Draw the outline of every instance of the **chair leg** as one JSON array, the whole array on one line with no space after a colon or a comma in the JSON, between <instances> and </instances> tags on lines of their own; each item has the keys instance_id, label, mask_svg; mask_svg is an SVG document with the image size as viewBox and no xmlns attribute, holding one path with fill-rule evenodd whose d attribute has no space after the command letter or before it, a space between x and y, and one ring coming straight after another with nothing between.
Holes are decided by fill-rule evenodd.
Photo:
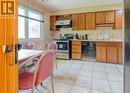
<instances>
[{"instance_id":1,"label":"chair leg","mask_svg":"<svg viewBox=\"0 0 130 93\"><path fill-rule=\"evenodd\" d=\"M56 70L58 67L57 60L55 58L56 66Z\"/></svg>"},{"instance_id":2,"label":"chair leg","mask_svg":"<svg viewBox=\"0 0 130 93\"><path fill-rule=\"evenodd\" d=\"M56 56L55 54L54 59L56 66L56 70L58 68L57 59L56 60Z\"/></svg>"},{"instance_id":3,"label":"chair leg","mask_svg":"<svg viewBox=\"0 0 130 93\"><path fill-rule=\"evenodd\" d=\"M52 93L55 93L54 89L54 85L52 75L51 77L51 83L52 89Z\"/></svg>"},{"instance_id":4,"label":"chair leg","mask_svg":"<svg viewBox=\"0 0 130 93\"><path fill-rule=\"evenodd\" d=\"M35 93L35 88L33 86L32 91L32 93Z\"/></svg>"}]
</instances>

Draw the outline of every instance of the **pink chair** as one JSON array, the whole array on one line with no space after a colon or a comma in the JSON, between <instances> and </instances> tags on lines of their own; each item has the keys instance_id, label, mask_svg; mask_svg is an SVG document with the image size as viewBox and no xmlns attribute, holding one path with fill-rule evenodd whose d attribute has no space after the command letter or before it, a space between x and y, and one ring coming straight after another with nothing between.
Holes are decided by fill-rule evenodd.
<instances>
[{"instance_id":1,"label":"pink chair","mask_svg":"<svg viewBox=\"0 0 130 93\"><path fill-rule=\"evenodd\" d=\"M55 59L56 65L56 69L58 67L56 59L56 44L54 43L50 43L49 45L48 43L48 47L47 45L48 49L53 49L55 53L54 57Z\"/></svg>"},{"instance_id":2,"label":"pink chair","mask_svg":"<svg viewBox=\"0 0 130 93\"><path fill-rule=\"evenodd\" d=\"M32 42L26 42L23 46L24 49L33 49L34 45L34 43Z\"/></svg>"},{"instance_id":3,"label":"pink chair","mask_svg":"<svg viewBox=\"0 0 130 93\"><path fill-rule=\"evenodd\" d=\"M32 93L34 93L35 86L36 88L38 85L42 85L42 81L46 80L49 76L51 76L51 80L52 88L53 93L54 93L54 89L52 77L53 70L52 66L53 68L53 62L54 52L53 50L49 50L45 53L44 53L38 61L35 67L36 67L34 72L28 72L20 73L19 76L19 89L22 90L32 89Z\"/></svg>"},{"instance_id":4,"label":"pink chair","mask_svg":"<svg viewBox=\"0 0 130 93\"><path fill-rule=\"evenodd\" d=\"M56 53L56 44L55 43L51 43L49 44L48 45L48 49L53 49Z\"/></svg>"}]
</instances>

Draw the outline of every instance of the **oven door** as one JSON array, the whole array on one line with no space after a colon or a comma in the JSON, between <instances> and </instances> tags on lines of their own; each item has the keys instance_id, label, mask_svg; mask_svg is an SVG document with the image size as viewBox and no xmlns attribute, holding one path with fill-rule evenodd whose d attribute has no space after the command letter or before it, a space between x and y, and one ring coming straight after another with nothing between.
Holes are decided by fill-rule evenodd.
<instances>
[{"instance_id":1,"label":"oven door","mask_svg":"<svg viewBox=\"0 0 130 93\"><path fill-rule=\"evenodd\" d=\"M62 53L68 53L69 51L69 42L67 41L58 41L56 42L57 46L57 52Z\"/></svg>"}]
</instances>

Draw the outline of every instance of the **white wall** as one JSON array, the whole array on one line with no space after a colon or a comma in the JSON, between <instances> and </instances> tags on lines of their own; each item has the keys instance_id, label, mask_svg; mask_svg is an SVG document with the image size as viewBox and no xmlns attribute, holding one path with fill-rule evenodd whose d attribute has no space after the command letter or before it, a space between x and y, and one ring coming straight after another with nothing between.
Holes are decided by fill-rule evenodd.
<instances>
[{"instance_id":1,"label":"white wall","mask_svg":"<svg viewBox=\"0 0 130 93\"><path fill-rule=\"evenodd\" d=\"M68 9L62 10L52 11L51 10L50 15L59 15L68 14L77 13L90 12L103 11L110 10L114 10L123 9L124 5L122 4L116 4L112 5L106 5L98 6L84 7L78 8Z\"/></svg>"}]
</instances>

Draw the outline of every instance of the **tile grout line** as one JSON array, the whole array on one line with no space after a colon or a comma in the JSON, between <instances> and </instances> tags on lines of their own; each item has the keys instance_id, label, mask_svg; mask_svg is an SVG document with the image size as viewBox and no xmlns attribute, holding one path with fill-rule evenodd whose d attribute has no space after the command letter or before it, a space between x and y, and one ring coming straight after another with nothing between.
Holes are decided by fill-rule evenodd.
<instances>
[{"instance_id":1,"label":"tile grout line","mask_svg":"<svg viewBox=\"0 0 130 93\"><path fill-rule=\"evenodd\" d=\"M93 91L93 80L94 76L93 78L94 70L94 65L93 63L92 67L91 80L90 93L94 92Z\"/></svg>"},{"instance_id":2,"label":"tile grout line","mask_svg":"<svg viewBox=\"0 0 130 93\"><path fill-rule=\"evenodd\" d=\"M111 89L111 93L112 93L112 87L110 82L111 82L109 79L108 73L106 67L106 63L105 65L105 70L108 82L110 89Z\"/></svg>"},{"instance_id":3,"label":"tile grout line","mask_svg":"<svg viewBox=\"0 0 130 93\"><path fill-rule=\"evenodd\" d=\"M119 74L123 77L123 76L121 72L117 66L116 64L116 69L117 69ZM123 67L122 68L123 70Z\"/></svg>"}]
</instances>

